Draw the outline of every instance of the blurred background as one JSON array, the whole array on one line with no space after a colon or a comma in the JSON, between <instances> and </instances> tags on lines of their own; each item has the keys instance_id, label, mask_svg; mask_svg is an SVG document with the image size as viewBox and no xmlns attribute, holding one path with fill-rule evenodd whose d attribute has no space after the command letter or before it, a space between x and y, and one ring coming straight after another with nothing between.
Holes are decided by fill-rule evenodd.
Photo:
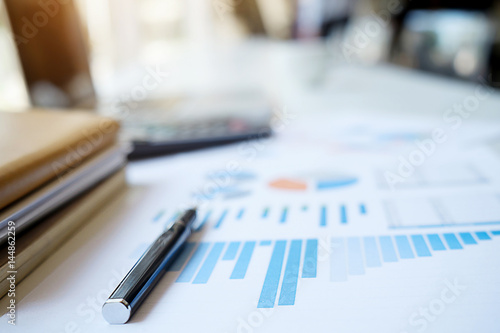
<instances>
[{"instance_id":1,"label":"blurred background","mask_svg":"<svg viewBox=\"0 0 500 333\"><path fill-rule=\"evenodd\" d=\"M114 105L134 98L134 88L141 84L145 73L156 72L161 88L147 90L148 97L248 89L258 89L277 96L292 86L310 89L321 86L333 71L344 66L375 66L388 63L455 79L469 81L486 81L497 89L500 81L500 1L490 0L463 1L437 0L406 1L401 0L84 0L2 0L0 6L0 109L18 109L30 105L64 107L93 107L97 104Z\"/></svg>"}]
</instances>

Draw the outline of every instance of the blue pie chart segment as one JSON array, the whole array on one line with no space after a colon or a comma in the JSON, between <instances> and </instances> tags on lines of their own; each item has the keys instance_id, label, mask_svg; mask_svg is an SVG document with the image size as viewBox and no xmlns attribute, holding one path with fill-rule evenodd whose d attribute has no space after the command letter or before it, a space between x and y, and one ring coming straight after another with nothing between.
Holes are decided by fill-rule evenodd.
<instances>
[{"instance_id":1,"label":"blue pie chart segment","mask_svg":"<svg viewBox=\"0 0 500 333\"><path fill-rule=\"evenodd\" d=\"M321 180L317 181L317 190L326 190L338 188L352 185L356 183L357 183L358 179L353 177L341 177L343 178L329 179Z\"/></svg>"}]
</instances>

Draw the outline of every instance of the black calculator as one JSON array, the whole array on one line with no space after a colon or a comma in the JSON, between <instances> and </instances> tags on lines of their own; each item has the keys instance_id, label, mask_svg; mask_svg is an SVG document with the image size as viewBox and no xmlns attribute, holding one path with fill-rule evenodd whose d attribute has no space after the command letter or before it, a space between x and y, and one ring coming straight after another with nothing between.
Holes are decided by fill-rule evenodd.
<instances>
[{"instance_id":1,"label":"black calculator","mask_svg":"<svg viewBox=\"0 0 500 333\"><path fill-rule=\"evenodd\" d=\"M128 157L134 159L181 152L270 136L272 132L270 121L272 113L270 103L259 95L250 94L226 95L194 97L171 100L150 100L139 105L122 120L122 139L132 142L133 149Z\"/></svg>"}]
</instances>

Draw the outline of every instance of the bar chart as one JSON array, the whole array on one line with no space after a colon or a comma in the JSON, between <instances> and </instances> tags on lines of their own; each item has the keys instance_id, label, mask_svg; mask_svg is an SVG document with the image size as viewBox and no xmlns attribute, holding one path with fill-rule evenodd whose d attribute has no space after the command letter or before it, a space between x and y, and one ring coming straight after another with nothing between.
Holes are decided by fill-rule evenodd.
<instances>
[{"instance_id":1,"label":"bar chart","mask_svg":"<svg viewBox=\"0 0 500 333\"><path fill-rule=\"evenodd\" d=\"M201 231L203 228L222 229L226 224L237 223L245 218L249 214L256 219L280 225L286 225L290 218L297 218L304 219L321 228L334 224L339 225L348 225L353 217L366 217L368 214L368 208L367 204L362 202L358 204L346 204L344 203L324 204L312 206L306 204L300 205L295 205L252 207L251 208L245 207L236 208L208 209L201 212L197 221L197 231ZM171 223L180 215L175 211L169 217L164 211L160 211L152 219L152 224L164 222L166 226Z\"/></svg>"},{"instance_id":2,"label":"bar chart","mask_svg":"<svg viewBox=\"0 0 500 333\"><path fill-rule=\"evenodd\" d=\"M318 249L324 246L317 239L313 239L229 241L201 242L188 242L180 255L168 271L177 275L174 283L195 284L200 285L210 283L210 278L220 262L232 263L232 271L226 278L230 280L242 280L246 278L252 260L258 261L262 259L253 255L257 247L266 247L270 254L269 263L262 263L267 266L260 293L257 297L257 308L272 308L276 306L294 306L299 279L313 279L318 277ZM333 283L341 283L349 280L349 276L365 275L370 269L381 268L386 264L396 264L401 261L423 258L430 259L439 252L464 250L469 246L477 246L481 243L491 241L495 238L500 239L500 230L468 232L365 236L359 237L331 237L325 250L328 254L326 262L329 266L329 280Z\"/></svg>"},{"instance_id":3,"label":"bar chart","mask_svg":"<svg viewBox=\"0 0 500 333\"><path fill-rule=\"evenodd\" d=\"M463 250L469 245L476 245L483 241L490 241L495 236L500 235L500 231L493 231L489 233L485 231L474 232L413 234L409 235L350 237L345 238L337 237L331 239L330 268L330 280L334 282L347 281L349 275L364 275L368 268L382 267L384 263L395 263L401 260L414 259L424 257L432 257L434 252L438 251L457 250Z\"/></svg>"},{"instance_id":4,"label":"bar chart","mask_svg":"<svg viewBox=\"0 0 500 333\"><path fill-rule=\"evenodd\" d=\"M268 185L270 188L287 191L305 191L312 188L318 191L332 190L354 185L358 182L358 178L351 175L329 174L323 175L321 174L317 175L313 174L300 178L280 178L270 181Z\"/></svg>"}]
</instances>

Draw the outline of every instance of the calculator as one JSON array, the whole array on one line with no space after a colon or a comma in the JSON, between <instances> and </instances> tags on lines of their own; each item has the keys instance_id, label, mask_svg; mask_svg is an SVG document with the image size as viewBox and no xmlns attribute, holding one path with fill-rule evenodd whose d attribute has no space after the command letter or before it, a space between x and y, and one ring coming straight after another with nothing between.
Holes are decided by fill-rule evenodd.
<instances>
[{"instance_id":1,"label":"calculator","mask_svg":"<svg viewBox=\"0 0 500 333\"><path fill-rule=\"evenodd\" d=\"M136 105L134 109L121 119L122 123L122 139L132 143L133 148L129 156L130 159L134 159L181 152L270 136L272 132L270 124L272 109L268 100L260 95L239 93L241 94L231 94L176 98L167 100L148 100Z\"/></svg>"}]
</instances>

